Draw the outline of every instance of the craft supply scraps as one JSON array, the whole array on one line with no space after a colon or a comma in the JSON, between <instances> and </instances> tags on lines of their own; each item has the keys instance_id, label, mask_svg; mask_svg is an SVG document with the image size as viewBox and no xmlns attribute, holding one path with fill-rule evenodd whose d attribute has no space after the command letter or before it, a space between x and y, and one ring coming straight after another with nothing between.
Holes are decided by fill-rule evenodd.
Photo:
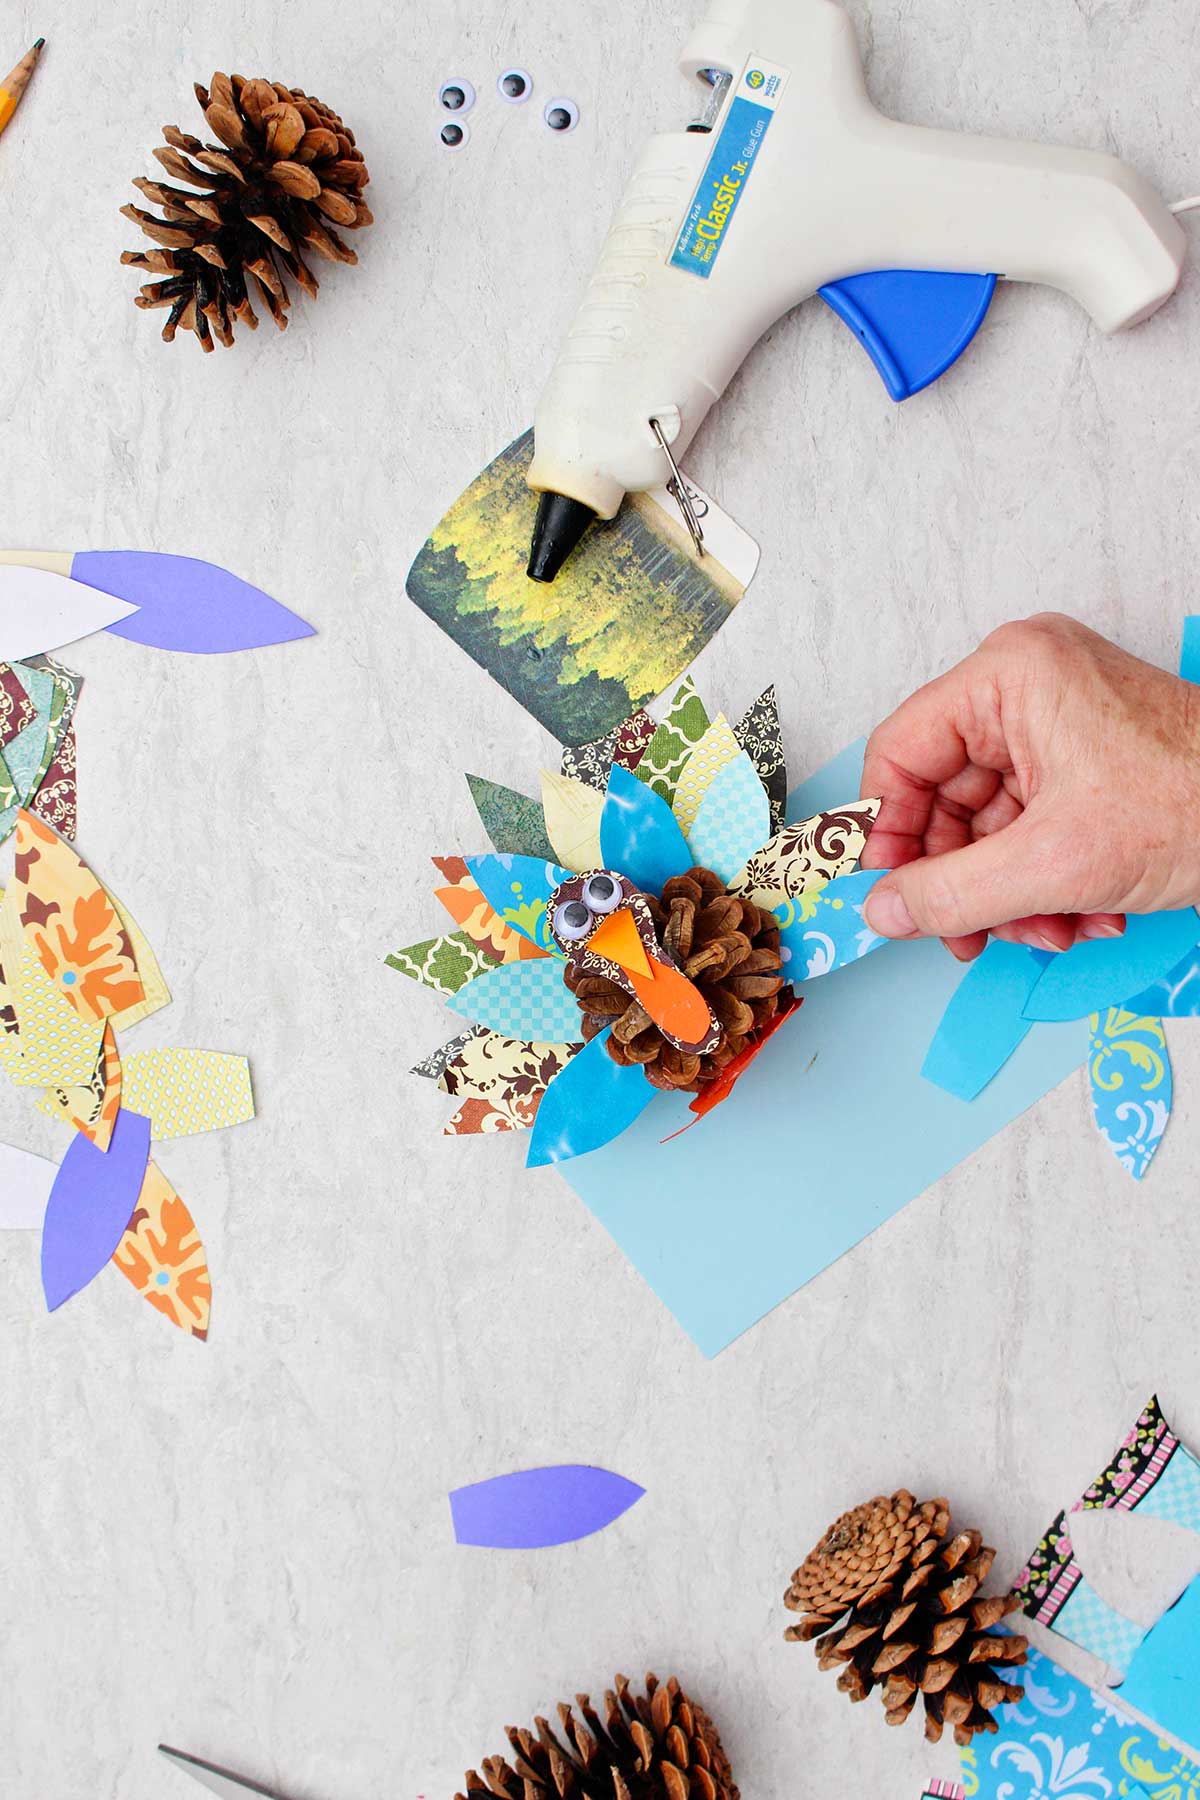
<instances>
[{"instance_id":1,"label":"craft supply scraps","mask_svg":"<svg viewBox=\"0 0 1200 1800\"><path fill-rule=\"evenodd\" d=\"M73 839L77 826L77 802L74 715L84 680L48 655L38 655L25 662L0 663L0 843L13 832L21 806L46 819L63 836Z\"/></svg>"},{"instance_id":2,"label":"craft supply scraps","mask_svg":"<svg viewBox=\"0 0 1200 1800\"><path fill-rule=\"evenodd\" d=\"M688 483L696 509L704 514L705 556L698 559L666 489L631 498L612 524L590 533L553 588L530 580L525 573L534 502L524 478L532 455L532 432L526 432L489 463L434 529L409 571L406 589L411 600L565 745L581 745L602 738L678 678L725 621L754 576L759 554L752 540L708 497Z\"/></svg>"},{"instance_id":3,"label":"craft supply scraps","mask_svg":"<svg viewBox=\"0 0 1200 1800\"><path fill-rule=\"evenodd\" d=\"M993 1738L978 1739L960 1751L964 1785L971 1800L1146 1800L1195 1800L1200 1794L1200 1764L1162 1740L1155 1729L1133 1719L1110 1692L1093 1690L1036 1649L1030 1648L1024 1674L1024 1692L1019 1701L1005 1707L999 1717L999 1733Z\"/></svg>"},{"instance_id":4,"label":"craft supply scraps","mask_svg":"<svg viewBox=\"0 0 1200 1800\"><path fill-rule=\"evenodd\" d=\"M591 1465L561 1464L498 1476L451 1491L449 1497L455 1537L458 1544L504 1548L534 1548L563 1544L590 1535L611 1523L643 1497L644 1489L621 1476Z\"/></svg>"},{"instance_id":5,"label":"craft supply scraps","mask_svg":"<svg viewBox=\"0 0 1200 1800\"><path fill-rule=\"evenodd\" d=\"M709 1800L738 1800L738 1789L715 1725L701 1706L690 1700L674 1677L661 1685L653 1674L646 1675L644 1694L634 1691L625 1675L618 1675L604 1697L602 1716L586 1694L575 1694L580 1718L566 1702L556 1708L561 1737L539 1716L533 1729L508 1727L509 1761L502 1755L484 1759L479 1770L468 1770L459 1800L556 1800L563 1795L636 1795L639 1800L683 1800L689 1794Z\"/></svg>"},{"instance_id":6,"label":"craft supply scraps","mask_svg":"<svg viewBox=\"0 0 1200 1800\"><path fill-rule=\"evenodd\" d=\"M0 1061L17 1084L43 1086L41 1105L76 1133L46 1192L42 1222L42 1278L48 1308L53 1311L88 1284L109 1261L162 1316L197 1339L208 1335L211 1287L204 1248L188 1208L149 1154L152 1139L239 1122L253 1115L246 1059L190 1050L138 1051L122 1066L115 1030L146 1016L169 999L157 962L134 922L63 839L28 810L17 815L14 878L0 900ZM0 1161L0 1171L14 1159L18 1195L0 1210L4 1222L27 1224L46 1179L36 1160L7 1149Z\"/></svg>"},{"instance_id":7,"label":"craft supply scraps","mask_svg":"<svg viewBox=\"0 0 1200 1800\"><path fill-rule=\"evenodd\" d=\"M967 1800L966 1791L960 1784L935 1779L927 1782L922 1795L922 1800Z\"/></svg>"},{"instance_id":8,"label":"craft supply scraps","mask_svg":"<svg viewBox=\"0 0 1200 1800\"><path fill-rule=\"evenodd\" d=\"M8 125L29 83L45 43L45 38L39 38L32 47L0 84L0 133Z\"/></svg>"},{"instance_id":9,"label":"craft supply scraps","mask_svg":"<svg viewBox=\"0 0 1200 1800\"><path fill-rule=\"evenodd\" d=\"M314 634L314 628L260 589L209 561L167 553L136 550L56 552L15 550L0 553L0 632L14 631L14 641L29 640L42 650L104 628L119 636L157 648L199 654L229 653L297 640ZM47 614L63 621L47 636ZM5 650L6 637L0 634L0 654L16 654Z\"/></svg>"},{"instance_id":10,"label":"craft supply scraps","mask_svg":"<svg viewBox=\"0 0 1200 1800\"><path fill-rule=\"evenodd\" d=\"M837 1519L794 1575L784 1598L786 1607L805 1616L785 1633L789 1642L812 1642L821 1670L839 1670L838 1688L856 1702L878 1689L889 1725L902 1724L923 1699L926 1740L937 1743L948 1725L960 1747L997 1728L995 1712L1020 1697L1022 1690L1002 1673L1025 1662L1026 1639L993 1633L998 1622L1021 1605L1014 1596L983 1597L979 1592L996 1556L973 1528L948 1536L950 1507L944 1498L919 1504L905 1489L861 1504Z\"/></svg>"},{"instance_id":11,"label":"craft supply scraps","mask_svg":"<svg viewBox=\"0 0 1200 1800\"><path fill-rule=\"evenodd\" d=\"M614 737L603 793L573 775L546 776L540 803L505 790L502 805L487 788L480 812L504 850L441 864L457 877L451 895L465 895L472 944L494 960L474 973L468 946L428 939L390 956L390 964L447 996L453 1010L528 1053L503 1057L490 1072L512 1064L512 1081L475 1093L504 1116L486 1124L478 1114L457 1129L530 1125L529 1166L565 1160L612 1140L661 1093L691 1093L697 1118L726 1096L795 1001L792 984L826 975L882 946L861 916L875 874L852 873L879 807L875 801L855 801L772 832L770 799L758 767L723 720L700 727L703 709L685 686L658 732L646 740L635 718ZM622 738L643 744L633 768L616 756ZM680 724L688 715L698 733L687 750ZM768 774L778 775L780 760L772 746ZM471 1054L481 1062L487 1051L475 1042Z\"/></svg>"},{"instance_id":12,"label":"craft supply scraps","mask_svg":"<svg viewBox=\"0 0 1200 1800\"><path fill-rule=\"evenodd\" d=\"M146 283L134 301L141 308L168 308L162 338L171 343L180 327L194 333L205 352L233 344L235 322L258 328L251 297L254 292L280 330L288 326L289 280L314 299L319 285L304 256L311 253L333 263L356 264L357 256L335 228L358 229L373 222L363 195L370 176L352 131L330 107L299 89L217 72L207 88L195 83L195 93L214 144L170 126L153 154L176 185L139 177L132 184L164 214L161 218L132 204L120 208L159 248L149 252L124 252L121 262L165 279Z\"/></svg>"},{"instance_id":13,"label":"craft supply scraps","mask_svg":"<svg viewBox=\"0 0 1200 1800\"><path fill-rule=\"evenodd\" d=\"M1121 1678L1133 1669L1152 1630L1118 1611L1094 1589L1077 1559L1065 1508L1055 1517L1019 1576L1013 1592L1030 1617L1095 1655ZM1111 1460L1069 1512L1114 1508L1136 1514L1139 1519L1164 1519L1200 1534L1200 1463L1169 1427L1156 1396L1152 1396Z\"/></svg>"}]
</instances>

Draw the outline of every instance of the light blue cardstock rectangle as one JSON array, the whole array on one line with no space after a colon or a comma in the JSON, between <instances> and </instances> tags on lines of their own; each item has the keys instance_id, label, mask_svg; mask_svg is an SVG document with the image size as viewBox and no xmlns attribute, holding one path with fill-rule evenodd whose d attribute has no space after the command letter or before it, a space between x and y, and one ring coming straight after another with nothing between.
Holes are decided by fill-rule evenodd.
<instances>
[{"instance_id":1,"label":"light blue cardstock rectangle","mask_svg":"<svg viewBox=\"0 0 1200 1800\"><path fill-rule=\"evenodd\" d=\"M774 1037L729 1099L674 1142L661 1141L693 1120L684 1098L656 1100L621 1138L564 1166L565 1177L707 1357L716 1354L1064 1080L1086 1060L1086 1023L1038 1024L974 1102L959 1101L921 1077L921 1064L963 970L938 942L897 943L802 989L804 1004ZM789 820L843 804L858 796L864 746L860 740L794 791L789 800Z\"/></svg>"}]
</instances>

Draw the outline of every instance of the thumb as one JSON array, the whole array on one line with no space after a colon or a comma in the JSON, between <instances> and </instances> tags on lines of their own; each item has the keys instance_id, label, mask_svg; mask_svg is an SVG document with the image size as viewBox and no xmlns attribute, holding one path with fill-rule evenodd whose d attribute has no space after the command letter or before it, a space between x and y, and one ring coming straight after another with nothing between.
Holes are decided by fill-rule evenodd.
<instances>
[{"instance_id":1,"label":"thumb","mask_svg":"<svg viewBox=\"0 0 1200 1800\"><path fill-rule=\"evenodd\" d=\"M962 849L919 859L889 874L874 886L863 908L867 924L880 935L891 938L922 936L949 938L964 937L1034 915L1077 911L1081 903L1076 872L1063 856L1047 855L1046 840L1026 812L1014 823Z\"/></svg>"}]
</instances>

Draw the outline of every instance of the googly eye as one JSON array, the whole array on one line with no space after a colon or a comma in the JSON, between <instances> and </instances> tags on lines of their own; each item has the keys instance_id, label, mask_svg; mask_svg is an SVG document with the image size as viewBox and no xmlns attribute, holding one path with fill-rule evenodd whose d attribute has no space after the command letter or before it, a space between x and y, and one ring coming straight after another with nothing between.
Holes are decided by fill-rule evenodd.
<instances>
[{"instance_id":1,"label":"googly eye","mask_svg":"<svg viewBox=\"0 0 1200 1800\"><path fill-rule=\"evenodd\" d=\"M469 134L466 124L455 121L447 121L442 127L439 134L442 144L451 149L457 149L463 146L467 140Z\"/></svg>"},{"instance_id":2,"label":"googly eye","mask_svg":"<svg viewBox=\"0 0 1200 1800\"><path fill-rule=\"evenodd\" d=\"M593 919L588 907L580 900L563 901L556 907L553 919L554 934L564 942L577 942L588 936L592 928Z\"/></svg>"},{"instance_id":3,"label":"googly eye","mask_svg":"<svg viewBox=\"0 0 1200 1800\"><path fill-rule=\"evenodd\" d=\"M583 890L583 900L588 909L594 914L605 914L614 910L623 900L623 890L620 882L607 873L600 873L590 877Z\"/></svg>"},{"instance_id":4,"label":"googly eye","mask_svg":"<svg viewBox=\"0 0 1200 1800\"><path fill-rule=\"evenodd\" d=\"M579 119L578 105L572 99L559 97L548 100L543 112L543 120L548 129L558 134L564 134L575 129Z\"/></svg>"},{"instance_id":5,"label":"googly eye","mask_svg":"<svg viewBox=\"0 0 1200 1800\"><path fill-rule=\"evenodd\" d=\"M529 98L533 84L530 75L518 66L503 71L497 79L497 90L501 98L511 104L520 104Z\"/></svg>"},{"instance_id":6,"label":"googly eye","mask_svg":"<svg viewBox=\"0 0 1200 1800\"><path fill-rule=\"evenodd\" d=\"M439 91L439 105L449 113L464 114L472 108L476 99L476 93L472 84L466 78L458 77L444 82Z\"/></svg>"}]
</instances>

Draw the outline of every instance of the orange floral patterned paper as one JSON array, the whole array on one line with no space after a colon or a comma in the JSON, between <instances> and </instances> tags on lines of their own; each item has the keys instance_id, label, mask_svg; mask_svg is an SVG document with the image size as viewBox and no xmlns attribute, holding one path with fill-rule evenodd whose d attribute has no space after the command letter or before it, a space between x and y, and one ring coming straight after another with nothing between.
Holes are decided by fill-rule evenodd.
<instances>
[{"instance_id":1,"label":"orange floral patterned paper","mask_svg":"<svg viewBox=\"0 0 1200 1800\"><path fill-rule=\"evenodd\" d=\"M48 1089L39 1104L44 1111L73 1125L101 1150L108 1151L121 1102L123 1082L122 1068L110 1019L106 1024L95 1074L88 1084L66 1088L56 1087Z\"/></svg>"},{"instance_id":2,"label":"orange floral patterned paper","mask_svg":"<svg viewBox=\"0 0 1200 1800\"><path fill-rule=\"evenodd\" d=\"M82 1019L98 1021L142 1003L145 996L132 945L115 904L84 863L45 823L23 810L18 814L14 891L26 939L45 970Z\"/></svg>"},{"instance_id":3,"label":"orange floral patterned paper","mask_svg":"<svg viewBox=\"0 0 1200 1800\"><path fill-rule=\"evenodd\" d=\"M435 889L435 896L481 952L501 964L544 957L547 953L521 934L507 926L489 904L460 856L433 857L434 865L449 884Z\"/></svg>"},{"instance_id":4,"label":"orange floral patterned paper","mask_svg":"<svg viewBox=\"0 0 1200 1800\"><path fill-rule=\"evenodd\" d=\"M111 1261L152 1306L179 1328L202 1340L207 1336L210 1312L211 1286L204 1248L188 1209L158 1167L150 1161L133 1217Z\"/></svg>"}]
</instances>

